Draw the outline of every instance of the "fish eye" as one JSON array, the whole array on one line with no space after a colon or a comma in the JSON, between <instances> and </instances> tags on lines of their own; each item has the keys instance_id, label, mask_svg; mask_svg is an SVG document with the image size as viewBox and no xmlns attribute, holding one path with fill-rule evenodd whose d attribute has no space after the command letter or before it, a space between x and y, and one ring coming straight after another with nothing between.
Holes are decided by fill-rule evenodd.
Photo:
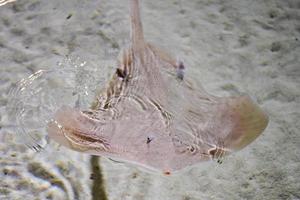
<instances>
[{"instance_id":1,"label":"fish eye","mask_svg":"<svg viewBox=\"0 0 300 200\"><path fill-rule=\"evenodd\" d=\"M177 65L178 69L182 70L186 69L185 68L183 61L178 61L178 64Z\"/></svg>"},{"instance_id":2,"label":"fish eye","mask_svg":"<svg viewBox=\"0 0 300 200\"><path fill-rule=\"evenodd\" d=\"M183 62L182 61L178 61L177 64L176 75L178 79L183 80L184 79L184 75L185 67Z\"/></svg>"}]
</instances>

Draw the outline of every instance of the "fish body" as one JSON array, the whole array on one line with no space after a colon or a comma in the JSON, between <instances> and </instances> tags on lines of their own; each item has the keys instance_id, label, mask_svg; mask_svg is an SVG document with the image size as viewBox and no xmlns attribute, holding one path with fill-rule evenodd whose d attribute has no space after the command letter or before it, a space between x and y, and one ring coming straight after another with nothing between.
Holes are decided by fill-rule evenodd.
<instances>
[{"instance_id":1,"label":"fish body","mask_svg":"<svg viewBox=\"0 0 300 200\"><path fill-rule=\"evenodd\" d=\"M218 159L235 151L242 149L258 137L266 127L268 123L268 116L247 96L221 98L209 94L202 89L195 89L184 77L184 64L179 62L164 51L145 41L143 31L138 0L129 0L131 13L131 46L121 52L116 70L107 86L97 95L96 100L90 110L81 111L77 108L73 108L66 106L59 109L47 129L50 138L65 146L78 151L124 161L168 174L203 161Z\"/></svg>"}]
</instances>

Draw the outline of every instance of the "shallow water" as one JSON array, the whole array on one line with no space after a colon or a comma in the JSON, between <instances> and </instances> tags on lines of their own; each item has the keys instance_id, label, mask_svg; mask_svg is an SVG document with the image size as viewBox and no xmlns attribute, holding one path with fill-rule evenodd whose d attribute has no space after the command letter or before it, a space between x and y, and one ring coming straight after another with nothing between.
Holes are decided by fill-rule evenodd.
<instances>
[{"instance_id":1,"label":"shallow water","mask_svg":"<svg viewBox=\"0 0 300 200\"><path fill-rule=\"evenodd\" d=\"M68 56L54 66L49 69L44 70L40 70L16 83L16 85L10 89L8 96L9 101L6 107L6 110L8 114L9 120L15 122L15 127L16 137L21 143L39 152L48 143L47 132L46 130L47 124L51 122L56 111L63 106L67 105L82 110L87 110L93 102L98 92L97 89L104 87L108 75L101 73L101 68L98 68L89 64L85 61L81 61L78 56Z\"/></svg>"},{"instance_id":2,"label":"shallow water","mask_svg":"<svg viewBox=\"0 0 300 200\"><path fill-rule=\"evenodd\" d=\"M100 161L104 173L105 189L110 199L300 199L298 178L300 178L299 153L299 128L298 122L300 117L299 80L299 36L298 17L299 5L296 1L274 1L264 2L232 1L228 2L210 1L184 1L142 1L143 15L146 38L167 49L184 60L187 64L186 75L198 80L212 93L220 95L234 95L246 91L269 113L271 123L265 133L252 144L242 151L229 157L220 165L214 162L208 163L201 163L179 174L167 177L145 173L139 169L104 159ZM43 145L48 141L38 140L21 141L23 137L15 134L13 123L8 117L7 106L15 103L8 101L8 92L16 82L41 69L45 70L40 77L52 77L51 73L57 73L60 66L69 67L70 82L65 84L64 74L58 74L58 80L45 79L54 84L34 85L32 93L25 97L34 101L37 96L43 94L38 92L38 87L48 87L48 91L56 91L52 99L45 99L51 105L61 104L60 98L70 98L65 100L74 106L78 105L85 108L91 101L94 88L87 87L90 92L86 96L84 84L79 84L74 95L58 91L74 92L77 70L65 60L65 55L76 54L82 59L78 64L85 63L92 71L94 66L106 66L100 74L91 72L94 76L80 77L81 81L95 76L100 85L108 79L112 73L117 52L128 40L129 34L127 2L103 1L85 2L84 6L80 1L21 1L0 7L0 52L1 94L0 98L1 124L1 154L0 165L1 169L0 194L1 199L18 199L26 195L30 199L92 199L91 189L94 183L91 179L90 159L88 155L77 153L50 142L41 153L35 153L22 143ZM31 112L23 113L23 123L43 128L43 124L36 123ZM30 105L19 105L37 109L49 109L51 114L51 107L34 108ZM57 82L63 82L66 88L58 87ZM49 116L39 116L47 121Z\"/></svg>"}]
</instances>

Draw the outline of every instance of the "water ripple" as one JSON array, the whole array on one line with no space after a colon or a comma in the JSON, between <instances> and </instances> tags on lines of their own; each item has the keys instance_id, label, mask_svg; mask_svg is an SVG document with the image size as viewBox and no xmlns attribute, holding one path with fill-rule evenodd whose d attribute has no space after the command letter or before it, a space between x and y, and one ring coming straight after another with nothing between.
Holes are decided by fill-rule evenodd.
<instances>
[{"instance_id":1,"label":"water ripple","mask_svg":"<svg viewBox=\"0 0 300 200\"><path fill-rule=\"evenodd\" d=\"M67 57L60 62L55 66L50 69L38 71L17 83L15 87L11 88L9 95L9 103L7 106L7 110L9 114L10 121L14 122L17 142L23 143L36 151L41 150L47 143L47 133L45 129L56 111L61 107L65 105L80 109L81 110L88 110L88 109L95 97L96 91L105 83L105 73L97 71L97 68L92 66L78 57Z\"/></svg>"}]
</instances>

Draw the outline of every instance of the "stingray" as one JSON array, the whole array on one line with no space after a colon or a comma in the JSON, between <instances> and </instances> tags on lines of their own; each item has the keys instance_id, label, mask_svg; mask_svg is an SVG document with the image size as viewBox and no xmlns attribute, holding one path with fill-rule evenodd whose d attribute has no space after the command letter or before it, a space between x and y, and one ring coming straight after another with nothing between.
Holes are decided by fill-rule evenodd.
<instances>
[{"instance_id":1,"label":"stingray","mask_svg":"<svg viewBox=\"0 0 300 200\"><path fill-rule=\"evenodd\" d=\"M95 102L90 109L84 110L75 107L65 106L58 109L53 118L47 127L49 137L62 145L77 151L123 161L168 174L203 161L218 160L245 147L253 141L261 134L268 124L268 117L251 99L248 95L229 97L217 97L206 92L203 88L194 86L185 73L186 68L184 63L175 59L163 50L145 41L140 14L138 0L130 0L131 38L129 47L121 51L115 72L106 86L96 96Z\"/></svg>"}]
</instances>

